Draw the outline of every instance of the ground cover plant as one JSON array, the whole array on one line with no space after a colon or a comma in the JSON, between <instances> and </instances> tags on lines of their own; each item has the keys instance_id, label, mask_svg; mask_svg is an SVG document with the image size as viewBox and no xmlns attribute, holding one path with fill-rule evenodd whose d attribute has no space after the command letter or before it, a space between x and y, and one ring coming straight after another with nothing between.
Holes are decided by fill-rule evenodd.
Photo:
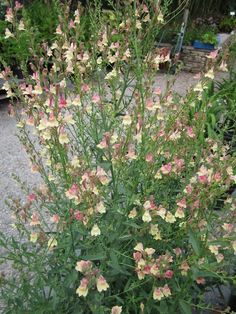
<instances>
[{"instance_id":1,"label":"ground cover plant","mask_svg":"<svg viewBox=\"0 0 236 314\"><path fill-rule=\"evenodd\" d=\"M130 1L117 1L109 18L103 11L99 1L89 1L89 7L79 6L71 20L69 9L64 5L56 31L56 39L51 45L44 43L40 53L34 55L30 74L24 69L24 82L20 84L12 78L11 68L6 67L0 76L6 81L3 87L14 102L8 110L18 119L19 136L30 158L32 171L40 173L43 184L33 188L18 180L26 194L23 200L13 199L8 203L15 217L14 225L16 236L8 238L1 232L0 242L3 252L0 258L2 262L10 262L13 269L12 275L1 276L1 299L4 313L92 313L96 314L145 313L192 313L193 309L203 310L209 307L204 303L204 292L208 286L235 282L234 266L236 248L235 233L235 200L228 191L236 183L235 158L227 144L214 134L205 132L211 106L208 95L214 75L215 52L210 55L209 68L197 85L185 96L179 96L172 92L170 82L165 90L161 90L155 79L160 63L169 61L170 57L154 47L156 35L168 16L168 1ZM20 3L16 2L11 12L15 18L13 26L10 18L5 37L14 37L22 20ZM91 29L84 37L84 25L80 24L83 14L88 15ZM214 210L220 200L222 205L218 211ZM25 26L21 31L30 34Z\"/></svg>"}]
</instances>

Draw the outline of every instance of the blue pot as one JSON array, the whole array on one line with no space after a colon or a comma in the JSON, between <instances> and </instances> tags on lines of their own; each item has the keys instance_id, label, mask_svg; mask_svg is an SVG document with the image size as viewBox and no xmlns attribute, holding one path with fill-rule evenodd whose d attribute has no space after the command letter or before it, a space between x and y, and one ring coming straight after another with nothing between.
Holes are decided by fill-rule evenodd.
<instances>
[{"instance_id":1,"label":"blue pot","mask_svg":"<svg viewBox=\"0 0 236 314\"><path fill-rule=\"evenodd\" d=\"M203 42L198 40L194 40L193 43L193 47L197 49L210 50L214 50L215 48L216 47L212 44L204 43Z\"/></svg>"}]
</instances>

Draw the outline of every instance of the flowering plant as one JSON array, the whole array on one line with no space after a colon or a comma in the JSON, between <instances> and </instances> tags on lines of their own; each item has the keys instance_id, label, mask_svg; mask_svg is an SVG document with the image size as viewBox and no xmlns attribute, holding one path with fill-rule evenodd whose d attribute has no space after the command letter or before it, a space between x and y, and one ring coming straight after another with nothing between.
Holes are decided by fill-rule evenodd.
<instances>
[{"instance_id":1,"label":"flowering plant","mask_svg":"<svg viewBox=\"0 0 236 314\"><path fill-rule=\"evenodd\" d=\"M235 229L235 200L226 193L235 182L235 159L228 152L228 148L219 139L206 136L205 127L209 105L205 96L209 83L214 78L213 65L194 89L185 96L181 97L171 91L171 86L163 90L155 83L155 75L161 62L169 61L169 55L154 49L155 37L167 14L167 1L161 6L158 1L119 1L113 9L114 19L105 19L100 4L97 0L86 9L79 6L71 20L67 8L56 30L57 40L50 46L44 43L41 55L36 56L32 68L33 74L25 76L24 83L18 84L16 80L8 80L12 71L7 67L1 74L5 81L4 88L10 97L17 97L20 105L9 107L19 120L18 124L21 140L30 158L32 171L40 173L43 184L32 189L23 187L27 194L25 200L13 200L10 204L15 216L15 228L18 233L18 239L8 239L1 233L0 242L5 251L4 259L13 261L14 275L2 279L2 298L6 300L6 313L34 311L41 313L125 313L191 313L192 309L206 307L201 297L207 284L233 282L230 266L230 259L236 252ZM88 42L83 42L80 30L80 20L84 10L89 10L91 34ZM220 203L220 211L215 211L216 205Z\"/></svg>"}]
</instances>

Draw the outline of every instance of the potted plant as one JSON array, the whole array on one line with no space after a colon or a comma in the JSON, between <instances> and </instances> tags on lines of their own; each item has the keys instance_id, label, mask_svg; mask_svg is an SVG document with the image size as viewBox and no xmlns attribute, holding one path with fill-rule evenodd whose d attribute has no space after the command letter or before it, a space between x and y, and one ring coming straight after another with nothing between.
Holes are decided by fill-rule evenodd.
<instances>
[{"instance_id":1,"label":"potted plant","mask_svg":"<svg viewBox=\"0 0 236 314\"><path fill-rule=\"evenodd\" d=\"M214 50L216 45L217 45L218 41L217 42L217 37L216 33L211 30L206 32L200 36L199 35L199 39L194 40L193 43L193 47L197 49Z\"/></svg>"}]
</instances>

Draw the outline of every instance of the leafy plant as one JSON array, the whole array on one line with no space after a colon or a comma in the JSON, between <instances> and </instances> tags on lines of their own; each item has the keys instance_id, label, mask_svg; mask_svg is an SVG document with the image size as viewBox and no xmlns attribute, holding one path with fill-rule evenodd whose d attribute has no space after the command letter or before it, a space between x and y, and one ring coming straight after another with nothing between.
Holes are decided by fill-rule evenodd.
<instances>
[{"instance_id":1,"label":"leafy plant","mask_svg":"<svg viewBox=\"0 0 236 314\"><path fill-rule=\"evenodd\" d=\"M32 73L24 72L24 84L19 84L14 78L10 68L5 68L0 75L4 80L3 88L12 100L17 97L20 105L12 103L8 111L18 119L19 137L29 155L32 171L41 174L42 184L33 188L15 177L25 194L25 199L10 199L8 204L15 218L15 236L10 238L0 232L1 262L10 261L14 270L10 276L2 277L0 297L3 305L3 313L76 313L80 314L161 313L190 313L194 309L210 309L203 301L204 290L216 283L232 283L234 279L231 266L236 249L234 222L235 200L226 194L235 181L235 158L229 154L229 149L220 138L205 132L209 109L209 91L213 76L214 58L209 70L198 84L184 96L174 94L170 80L165 90L156 85L156 75L161 63L169 61L170 55L155 48L156 36L163 23L169 1L164 2L164 8L153 1L147 2L131 1L125 5L116 1L112 19L107 19L107 13L102 10L101 2L96 0L83 10L79 6L70 22L69 9L63 5L55 40L50 44L43 44L37 52L32 48ZM19 5L13 8L15 20L11 30L14 37L19 29ZM89 15L90 31L83 36L84 24L81 25L81 14ZM215 210L215 204L225 196L220 215ZM25 33L33 36L30 29L25 28ZM106 64L112 64L108 70Z\"/></svg>"},{"instance_id":2,"label":"leafy plant","mask_svg":"<svg viewBox=\"0 0 236 314\"><path fill-rule=\"evenodd\" d=\"M205 25L197 27L194 24L187 29L184 39L184 40L186 44L193 44L191 43L195 40L199 40L205 43L216 44L217 44L217 29Z\"/></svg>"},{"instance_id":3,"label":"leafy plant","mask_svg":"<svg viewBox=\"0 0 236 314\"><path fill-rule=\"evenodd\" d=\"M220 31L229 33L235 29L236 29L236 18L232 17L224 17L222 21L220 23L219 27Z\"/></svg>"},{"instance_id":4,"label":"leafy plant","mask_svg":"<svg viewBox=\"0 0 236 314\"><path fill-rule=\"evenodd\" d=\"M201 39L203 43L208 43L214 45L218 44L217 43L217 37L215 33L211 31L207 31L209 32L204 33L201 38Z\"/></svg>"},{"instance_id":5,"label":"leafy plant","mask_svg":"<svg viewBox=\"0 0 236 314\"><path fill-rule=\"evenodd\" d=\"M38 37L37 41L40 42L44 41L47 42L51 42L55 38L55 34L56 28L59 22L58 18L59 14L59 4L58 6L59 1L56 0L50 1L32 0L25 8L25 13L26 17L30 22L30 26L31 26L38 31Z\"/></svg>"},{"instance_id":6,"label":"leafy plant","mask_svg":"<svg viewBox=\"0 0 236 314\"><path fill-rule=\"evenodd\" d=\"M215 133L224 141L229 145L232 152L236 152L236 79L235 81L236 76L234 72L230 79L224 80L221 82L216 82L215 86L217 90L209 98L209 102L211 106L209 110L208 117L209 120L207 125L208 129L208 132Z\"/></svg>"}]
</instances>

